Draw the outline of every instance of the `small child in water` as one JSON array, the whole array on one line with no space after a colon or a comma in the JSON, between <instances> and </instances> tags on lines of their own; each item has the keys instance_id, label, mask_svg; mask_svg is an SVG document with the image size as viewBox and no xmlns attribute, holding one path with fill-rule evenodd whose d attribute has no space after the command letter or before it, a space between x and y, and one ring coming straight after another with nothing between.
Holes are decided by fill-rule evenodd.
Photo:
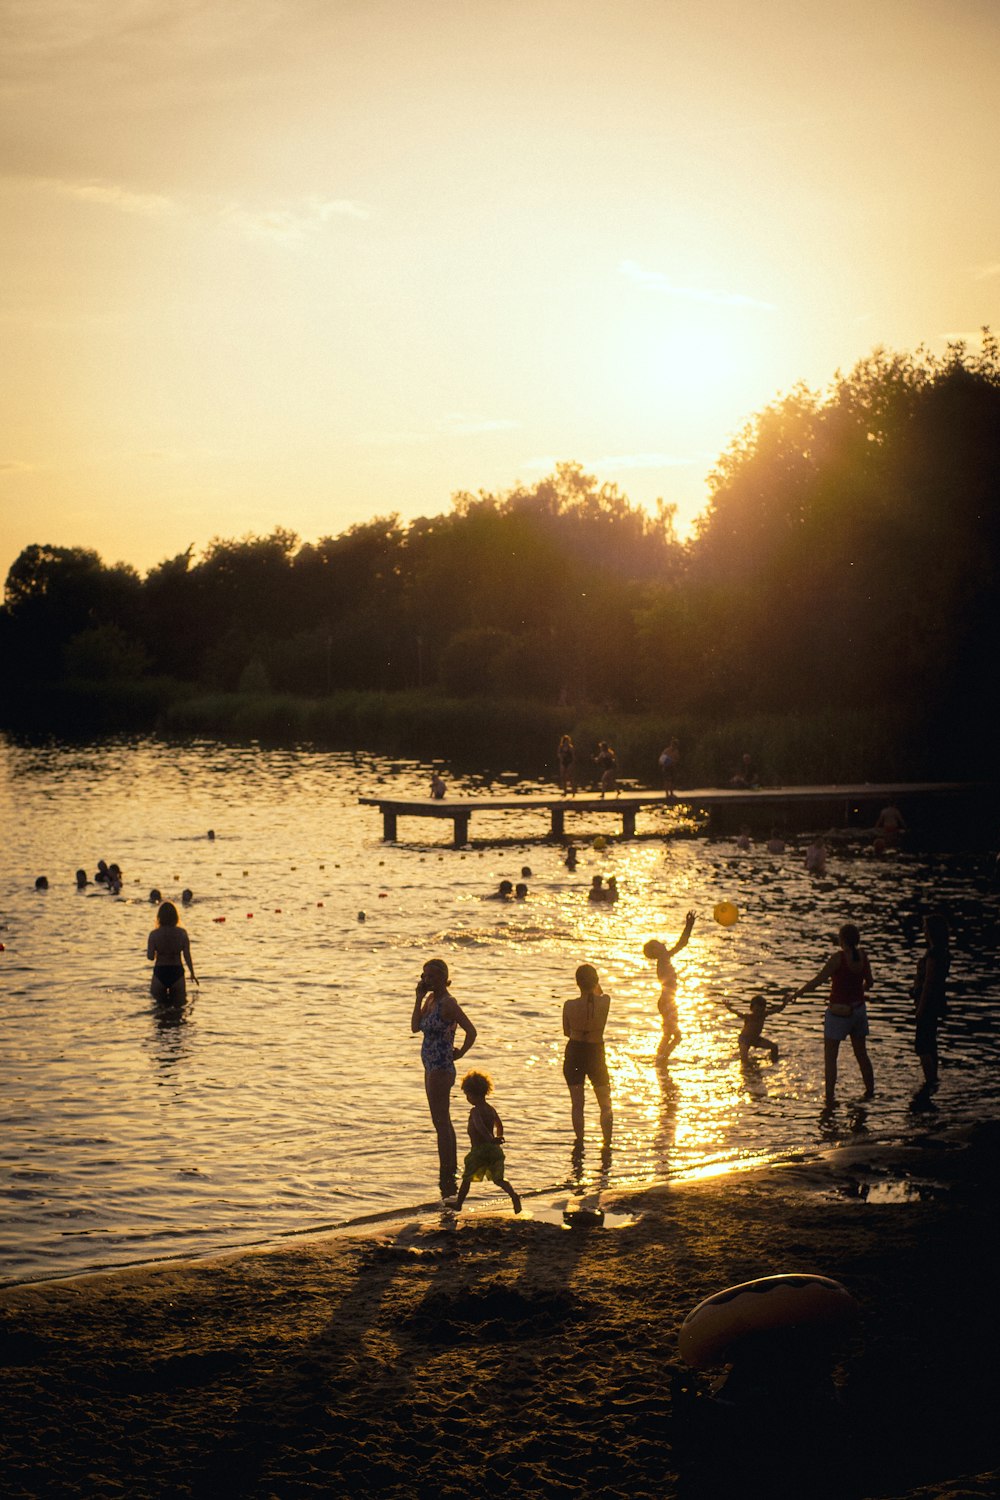
<instances>
[{"instance_id":1,"label":"small child in water","mask_svg":"<svg viewBox=\"0 0 1000 1500\"><path fill-rule=\"evenodd\" d=\"M473 1180L489 1179L499 1185L511 1198L515 1214L521 1212L521 1200L511 1185L505 1178L505 1158L501 1143L504 1139L502 1122L498 1113L486 1099L493 1089L492 1081L487 1074L471 1070L462 1080L461 1087L471 1107L468 1124L471 1149L465 1158L462 1179L454 1206L457 1211L461 1209Z\"/></svg>"},{"instance_id":2,"label":"small child in water","mask_svg":"<svg viewBox=\"0 0 1000 1500\"><path fill-rule=\"evenodd\" d=\"M751 999L749 1011L743 1012L727 1000L722 1003L744 1023L738 1037L741 1062L744 1066L749 1062L751 1048L769 1048L771 1062L778 1061L779 1047L763 1034L763 1027L766 1018L783 1010L795 996L789 994L783 1000L769 1005L764 995L757 995Z\"/></svg>"}]
</instances>

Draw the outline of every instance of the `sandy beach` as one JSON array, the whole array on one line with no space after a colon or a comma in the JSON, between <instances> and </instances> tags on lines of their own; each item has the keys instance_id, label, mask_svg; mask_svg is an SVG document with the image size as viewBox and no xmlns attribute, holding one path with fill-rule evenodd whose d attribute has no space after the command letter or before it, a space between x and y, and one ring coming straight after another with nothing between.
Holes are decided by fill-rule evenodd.
<instances>
[{"instance_id":1,"label":"sandy beach","mask_svg":"<svg viewBox=\"0 0 1000 1500\"><path fill-rule=\"evenodd\" d=\"M6 1496L588 1495L614 1497L805 1493L782 1411L759 1411L747 1432L710 1398L712 1376L691 1377L677 1354L678 1325L699 1300L734 1283L787 1270L838 1278L860 1303L861 1317L833 1372L839 1399L801 1439L816 1472L808 1491L842 1496L985 1496L995 1494L1000 1448L995 1408L998 1126L950 1135L931 1116L919 1140L904 1148L857 1144L830 1154L690 1184L603 1195L601 1203L619 1227L571 1228L502 1211L436 1214L257 1251L5 1289L0 1295L3 1339L0 1462ZM725 1449L727 1482L712 1468Z\"/></svg>"}]
</instances>

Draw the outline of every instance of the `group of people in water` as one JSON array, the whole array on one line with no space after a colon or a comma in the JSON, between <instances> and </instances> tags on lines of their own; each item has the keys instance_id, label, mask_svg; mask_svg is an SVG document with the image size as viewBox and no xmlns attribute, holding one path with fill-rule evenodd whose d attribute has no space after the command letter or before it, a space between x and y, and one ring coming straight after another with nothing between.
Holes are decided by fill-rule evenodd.
<instances>
[{"instance_id":1,"label":"group of people in water","mask_svg":"<svg viewBox=\"0 0 1000 1500\"><path fill-rule=\"evenodd\" d=\"M420 1036L426 1095L437 1139L440 1190L447 1205L460 1210L473 1181L491 1180L510 1196L516 1213L521 1201L506 1177L502 1121L487 1099L494 1085L487 1074L468 1072L460 1084L470 1105L468 1151L459 1181L456 1133L449 1113L457 1063L475 1044L478 1031L449 990L449 970L443 959L433 958L424 965L416 990L410 1030ZM867 1049L869 1026L866 1001L873 984L871 965L856 926L848 922L839 929L837 947L814 977L772 1002L762 995L753 996L745 1010L726 1000L722 1003L742 1022L737 1041L742 1066L750 1066L754 1050L766 1050L772 1062L779 1059L779 1044L764 1033L765 1022L794 1002L828 984L823 1021L825 1111L834 1107L840 1045L849 1039L860 1072L866 1101L875 1094L874 1070ZM611 1002L593 965L584 962L575 971L578 994L565 1001L561 1017L565 1046L562 1071L570 1094L571 1120L577 1149L583 1150L586 1085L589 1081L597 1103L604 1149L610 1150L615 1119L604 1041ZM922 921L926 948L919 962L911 992L915 1013L915 1049L925 1081L914 1102L927 1104L938 1085L938 1029L946 1013L946 984L950 966L949 928L945 916L929 912ZM672 959L688 945L697 917L690 910L678 939L670 946L659 940L647 941L642 953L654 962L661 987L658 1006L663 1028L655 1063L662 1069L682 1039L677 1007L677 976Z\"/></svg>"}]
</instances>

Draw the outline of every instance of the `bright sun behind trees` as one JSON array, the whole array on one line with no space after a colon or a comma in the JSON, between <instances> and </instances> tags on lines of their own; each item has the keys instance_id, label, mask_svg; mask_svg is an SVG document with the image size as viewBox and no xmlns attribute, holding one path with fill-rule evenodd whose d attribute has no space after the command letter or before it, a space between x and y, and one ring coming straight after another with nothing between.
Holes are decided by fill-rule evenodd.
<instances>
[{"instance_id":1,"label":"bright sun behind trees","mask_svg":"<svg viewBox=\"0 0 1000 1500\"><path fill-rule=\"evenodd\" d=\"M980 353L955 344L943 358L876 351L822 395L799 387L758 414L717 461L708 505L689 544L678 542L668 504L652 515L572 463L534 485L501 494L458 494L449 513L404 524L383 516L309 544L279 526L270 535L214 540L199 559L186 552L140 576L85 549L38 544L24 550L9 572L0 627L11 688L66 679L169 678L221 691L281 692L316 698L344 689L438 691L454 697L503 697L667 714L805 713L838 706L898 715L900 727L942 742L981 735L993 712L995 674L983 658L1000 625L1000 351L988 331Z\"/></svg>"}]
</instances>

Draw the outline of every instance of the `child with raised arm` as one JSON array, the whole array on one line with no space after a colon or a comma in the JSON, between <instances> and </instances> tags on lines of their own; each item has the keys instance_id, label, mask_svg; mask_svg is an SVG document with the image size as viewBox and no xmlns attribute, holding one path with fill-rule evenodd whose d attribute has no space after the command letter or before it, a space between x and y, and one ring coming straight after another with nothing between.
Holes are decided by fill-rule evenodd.
<instances>
[{"instance_id":1,"label":"child with raised arm","mask_svg":"<svg viewBox=\"0 0 1000 1500\"><path fill-rule=\"evenodd\" d=\"M686 946L690 938L696 918L695 911L688 911L681 934L676 943L668 949L660 940L650 940L644 945L643 952L646 957L656 961L657 976L662 986L657 1008L662 1018L663 1033L656 1057L657 1063L664 1063L681 1039L676 1002L677 976L671 959Z\"/></svg>"},{"instance_id":2,"label":"child with raised arm","mask_svg":"<svg viewBox=\"0 0 1000 1500\"><path fill-rule=\"evenodd\" d=\"M521 1200L505 1176L505 1158L501 1143L504 1139L502 1122L498 1113L488 1101L487 1097L494 1089L489 1075L471 1070L462 1080L461 1087L471 1107L468 1124L471 1149L464 1159L462 1179L454 1205L455 1210L461 1209L473 1180L489 1179L500 1186L511 1198L515 1214L521 1212Z\"/></svg>"},{"instance_id":3,"label":"child with raised arm","mask_svg":"<svg viewBox=\"0 0 1000 1500\"><path fill-rule=\"evenodd\" d=\"M750 1059L750 1048L769 1048L771 1062L778 1061L779 1047L763 1034L763 1027L766 1018L783 1010L795 997L790 992L783 1000L769 1004L763 994L751 998L749 1011L744 1012L727 1000L722 1001L726 1008L744 1023L738 1037L741 1064L746 1065Z\"/></svg>"}]
</instances>

